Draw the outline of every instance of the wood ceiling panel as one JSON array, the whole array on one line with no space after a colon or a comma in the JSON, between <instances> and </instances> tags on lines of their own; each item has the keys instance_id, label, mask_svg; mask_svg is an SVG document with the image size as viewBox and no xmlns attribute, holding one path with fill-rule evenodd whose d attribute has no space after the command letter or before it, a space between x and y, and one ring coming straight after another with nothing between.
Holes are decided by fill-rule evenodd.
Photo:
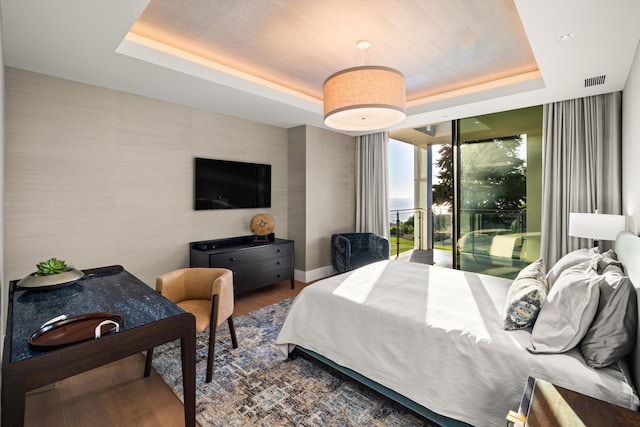
<instances>
[{"instance_id":1,"label":"wood ceiling panel","mask_svg":"<svg viewBox=\"0 0 640 427\"><path fill-rule=\"evenodd\" d=\"M402 71L407 79L407 99L412 100L538 70L513 0L234 0L152 0L132 28L131 32L163 43L321 99L324 79L336 71L360 64L355 43L361 39L371 40L369 56L372 64L389 66Z\"/></svg>"}]
</instances>

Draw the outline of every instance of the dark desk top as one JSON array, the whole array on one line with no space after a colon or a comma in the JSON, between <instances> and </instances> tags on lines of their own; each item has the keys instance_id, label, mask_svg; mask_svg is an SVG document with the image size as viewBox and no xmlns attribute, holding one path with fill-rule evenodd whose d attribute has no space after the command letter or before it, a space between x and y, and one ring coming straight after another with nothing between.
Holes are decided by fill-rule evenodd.
<instances>
[{"instance_id":1,"label":"dark desk top","mask_svg":"<svg viewBox=\"0 0 640 427\"><path fill-rule=\"evenodd\" d=\"M85 270L85 276L70 286L53 290L35 292L16 287L17 280L11 283L12 302L12 324L7 326L7 331L11 336L11 364L43 354L43 352L30 349L28 342L29 336L49 320L61 315L74 316L86 313L102 311L118 312L124 314L124 321L120 328L120 332L184 313L182 310L131 274L119 266Z\"/></svg>"}]
</instances>

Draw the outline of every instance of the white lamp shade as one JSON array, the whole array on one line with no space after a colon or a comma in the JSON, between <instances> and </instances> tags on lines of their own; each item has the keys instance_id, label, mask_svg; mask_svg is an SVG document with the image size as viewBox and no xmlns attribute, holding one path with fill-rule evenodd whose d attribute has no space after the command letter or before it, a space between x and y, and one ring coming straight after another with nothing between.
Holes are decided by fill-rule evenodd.
<instances>
[{"instance_id":1,"label":"white lamp shade","mask_svg":"<svg viewBox=\"0 0 640 427\"><path fill-rule=\"evenodd\" d=\"M350 131L367 131L384 129L402 122L406 116L406 92L404 76L398 71L392 68L377 66L361 66L344 70L334 74L327 78L323 86L324 118L325 125L335 129Z\"/></svg>"},{"instance_id":2,"label":"white lamp shade","mask_svg":"<svg viewBox=\"0 0 640 427\"><path fill-rule=\"evenodd\" d=\"M615 240L619 232L624 230L626 221L624 215L601 214L583 213L570 213L569 222L569 235L574 237L587 238L598 240Z\"/></svg>"}]
</instances>

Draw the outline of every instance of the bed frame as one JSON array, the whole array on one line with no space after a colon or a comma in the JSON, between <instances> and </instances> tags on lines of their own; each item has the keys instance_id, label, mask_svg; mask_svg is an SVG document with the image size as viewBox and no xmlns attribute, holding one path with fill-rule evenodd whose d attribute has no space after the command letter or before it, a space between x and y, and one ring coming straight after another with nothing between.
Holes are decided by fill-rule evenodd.
<instances>
[{"instance_id":1,"label":"bed frame","mask_svg":"<svg viewBox=\"0 0 640 427\"><path fill-rule=\"evenodd\" d=\"M352 370L339 365L328 359L312 351L296 346L288 358L292 360L300 356L313 362L318 362L341 375L351 379L393 401L430 422L435 423L443 427L469 427L470 425L461 421L440 415L394 391ZM638 345L640 341L640 237L630 231L622 231L616 239L615 250L624 267L626 273L631 279L637 292L639 312L638 325L638 334L633 352L627 359L627 363L630 370L630 377L633 381L633 385L640 384L640 349Z\"/></svg>"},{"instance_id":2,"label":"bed frame","mask_svg":"<svg viewBox=\"0 0 640 427\"><path fill-rule=\"evenodd\" d=\"M315 352L296 346L294 350L289 354L289 359L293 360L299 356L304 358L314 363L318 363L337 373L338 375L352 379L369 389L398 404L431 423L435 423L440 426L445 427L472 427L471 425L436 413L406 397L352 370L339 365Z\"/></svg>"}]
</instances>

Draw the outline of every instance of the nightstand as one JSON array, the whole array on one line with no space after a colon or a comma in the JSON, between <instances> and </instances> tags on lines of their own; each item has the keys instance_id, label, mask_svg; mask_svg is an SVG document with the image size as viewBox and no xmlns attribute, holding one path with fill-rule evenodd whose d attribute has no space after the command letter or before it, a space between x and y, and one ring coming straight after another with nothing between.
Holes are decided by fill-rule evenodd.
<instances>
[{"instance_id":1,"label":"nightstand","mask_svg":"<svg viewBox=\"0 0 640 427\"><path fill-rule=\"evenodd\" d=\"M513 413L507 417L508 425L516 427L605 427L620 426L640 426L640 413L560 387L546 381L529 377L522 398L519 409L517 414ZM516 421L518 417L522 418L521 422Z\"/></svg>"}]
</instances>

